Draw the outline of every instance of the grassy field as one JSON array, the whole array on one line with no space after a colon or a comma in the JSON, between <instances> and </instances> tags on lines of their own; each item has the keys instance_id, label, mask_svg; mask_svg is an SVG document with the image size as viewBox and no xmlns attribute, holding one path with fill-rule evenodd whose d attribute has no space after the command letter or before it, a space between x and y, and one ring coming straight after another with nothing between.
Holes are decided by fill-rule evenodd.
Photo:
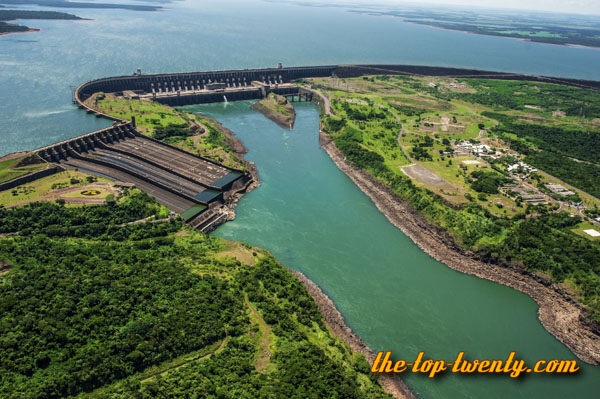
<instances>
[{"instance_id":1,"label":"grassy field","mask_svg":"<svg viewBox=\"0 0 600 399\"><path fill-rule=\"evenodd\" d=\"M122 98L118 98L111 94L97 93L86 100L86 104L100 112L126 120L131 120L135 115L137 130L152 137L157 127L167 127L172 125L183 126L188 126L188 120L177 114L175 110L171 107L151 101L130 100Z\"/></svg>"},{"instance_id":2,"label":"grassy field","mask_svg":"<svg viewBox=\"0 0 600 399\"><path fill-rule=\"evenodd\" d=\"M22 176L28 173L44 169L48 165L45 163L27 164L23 164L26 159L31 157L27 155L23 155L23 156L11 159L0 161L0 183Z\"/></svg>"},{"instance_id":3,"label":"grassy field","mask_svg":"<svg viewBox=\"0 0 600 399\"><path fill-rule=\"evenodd\" d=\"M83 187L80 189L61 194L61 198L85 198L83 199L92 198L104 198L113 192L105 188L101 187L96 187L88 189L88 187L84 188ZM93 194L83 194L87 192L92 192L93 189Z\"/></svg>"},{"instance_id":4,"label":"grassy field","mask_svg":"<svg viewBox=\"0 0 600 399\"><path fill-rule=\"evenodd\" d=\"M17 188L0 192L0 205L8 207L18 204L39 200L48 199L57 193L59 190L67 188L82 188L74 192L70 192L64 195L71 198L90 198L80 194L83 189L90 184L87 179L92 175L77 171L64 171L43 178L27 184L19 186ZM100 189L102 193L92 198L103 198L108 195L108 191L104 189ZM94 177L97 181L106 182L111 182L107 179Z\"/></svg>"},{"instance_id":5,"label":"grassy field","mask_svg":"<svg viewBox=\"0 0 600 399\"><path fill-rule=\"evenodd\" d=\"M292 105L288 103L285 97L278 95L274 93L270 93L267 97L259 102L265 107L277 114L281 114L285 118L291 118L294 114L294 110Z\"/></svg>"},{"instance_id":6,"label":"grassy field","mask_svg":"<svg viewBox=\"0 0 600 399\"><path fill-rule=\"evenodd\" d=\"M225 136L221 133L212 119L198 116L188 112L183 108L175 108L152 101L147 101L118 98L111 94L97 93L86 100L87 105L103 113L128 120L135 116L137 130L141 133L158 139L166 143L207 158L233 168L245 170L244 165L233 152L227 142Z\"/></svg>"},{"instance_id":7,"label":"grassy field","mask_svg":"<svg viewBox=\"0 0 600 399\"><path fill-rule=\"evenodd\" d=\"M595 230L600 233L600 227L597 226L587 221L585 222L580 223L570 230L572 231L572 232L585 238L594 241L600 241L600 237L593 237L583 231L586 230Z\"/></svg>"}]
</instances>

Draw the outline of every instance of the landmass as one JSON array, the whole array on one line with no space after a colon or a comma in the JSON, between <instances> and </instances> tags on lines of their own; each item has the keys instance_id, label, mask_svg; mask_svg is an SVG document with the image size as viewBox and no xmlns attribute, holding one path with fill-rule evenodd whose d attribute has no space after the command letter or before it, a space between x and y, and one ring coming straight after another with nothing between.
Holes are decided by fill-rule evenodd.
<instances>
[{"instance_id":1,"label":"landmass","mask_svg":"<svg viewBox=\"0 0 600 399\"><path fill-rule=\"evenodd\" d=\"M597 197L600 127L595 116L600 103L598 91L550 84L515 81L384 75L345 79L317 78L306 80L307 88L315 91L323 110L320 142L338 166L370 197L393 224L400 228L425 251L454 269L505 284L528 294L540 305L539 316L545 327L585 362L600 364L600 300L599 296L600 244L594 232L600 232L600 202Z\"/></svg>"},{"instance_id":2,"label":"landmass","mask_svg":"<svg viewBox=\"0 0 600 399\"><path fill-rule=\"evenodd\" d=\"M191 396L195 394L235 396L241 392L253 397L329 396L382 398L389 397L376 383L365 357L356 353L330 332L316 304L303 286L266 251L245 244L212 237L191 230L145 193L136 189L125 189L105 204L89 206L67 206L63 203L39 202L8 209L0 207L0 277L3 335L0 393L4 397L108 397L122 398L163 395Z\"/></svg>"},{"instance_id":3,"label":"landmass","mask_svg":"<svg viewBox=\"0 0 600 399\"><path fill-rule=\"evenodd\" d=\"M211 118L159 103L154 85L151 92L125 90L112 93L90 92L77 104L89 112L114 120L116 126L35 152L14 154L0 159L0 184L23 182L0 193L0 299L2 324L8 327L0 365L3 375L0 394L26 397L42 392L42 397L127 397L201 393L208 395L246 393L252 396L387 397L368 367L374 353L348 328L330 299L303 275L286 270L268 252L246 244L214 238L185 227L183 219L134 186L81 170L51 171L62 162L43 163L38 157L76 157L95 149L86 146L111 131L99 150L119 152L112 142L136 129L135 143L160 141L211 160L214 170L225 164L254 176L250 189L259 183L254 165L242 159L246 150L233 133ZM333 76L297 81L323 111L319 141L337 165L373 200L385 216L432 256L455 269L513 287L531 296L540 305L539 316L544 326L581 359L592 364L600 364L600 242L597 236L600 220L597 186L600 147L600 97L596 89L529 81L396 75L377 75L343 78ZM183 89L159 91L161 101L188 104L190 77L184 77ZM407 386L390 375L377 380L393 397L413 397ZM259 96L257 89L232 86L226 95ZM276 79L269 77L269 87L281 85L287 71L280 67ZM212 96L211 90L193 88L191 96ZM138 162L144 156L132 151L127 162ZM146 77L137 74L128 79L134 83ZM299 87L287 84L284 95ZM223 99L223 87L213 97ZM325 75L328 69L314 68Z\"/></svg>"},{"instance_id":4,"label":"landmass","mask_svg":"<svg viewBox=\"0 0 600 399\"><path fill-rule=\"evenodd\" d=\"M186 396L201 391L208 395L243 392L254 397L303 395L382 398L390 397L377 383L379 377L369 372L372 352L354 344L361 341L346 327L334 304L313 283L281 266L268 252L250 245L207 236L184 225L182 219L136 188L79 170L67 170L39 178L0 193L0 279L11 284L2 284L0 297L11 301L4 306L3 320L21 320L10 327L10 336L19 337L19 346L4 346L2 356L11 361L0 364L4 377L0 391L4 395L51 397L128 397L173 392ZM99 113L119 119L135 119L139 133L250 172L258 185L255 166L242 158L247 148L227 129L210 117L155 103L98 92L85 102ZM6 182L41 171L49 165L33 153L10 154L0 160L0 177ZM384 375L379 383L395 398L412 398L409 388L398 378ZM44 308L31 309L31 295L19 289L21 282L31 287L38 285L36 301L44 301ZM27 328L28 320L41 327ZM30 314L28 319L18 316L23 312ZM86 285L75 284L84 278Z\"/></svg>"},{"instance_id":5,"label":"landmass","mask_svg":"<svg viewBox=\"0 0 600 399\"><path fill-rule=\"evenodd\" d=\"M123 4L113 3L89 2L77 2L65 0L2 0L1 4L18 5L33 5L58 8L74 8L97 9L121 9L137 11L156 11L161 9L164 7L153 5Z\"/></svg>"},{"instance_id":6,"label":"landmass","mask_svg":"<svg viewBox=\"0 0 600 399\"><path fill-rule=\"evenodd\" d=\"M253 109L261 113L282 127L291 130L293 127L295 119L295 111L292 105L288 102L286 98L271 91L268 96L252 105L252 109Z\"/></svg>"},{"instance_id":7,"label":"landmass","mask_svg":"<svg viewBox=\"0 0 600 399\"><path fill-rule=\"evenodd\" d=\"M56 20L80 20L84 19L72 14L50 11L38 11L16 10L8 10L0 9L0 35L3 35L11 33L19 33L39 31L39 29L32 28L22 25L13 24L5 22L20 19L33 19Z\"/></svg>"},{"instance_id":8,"label":"landmass","mask_svg":"<svg viewBox=\"0 0 600 399\"><path fill-rule=\"evenodd\" d=\"M440 5L431 8L423 5L398 4L393 6L380 4L359 5L350 2L326 3L307 1L297 1L293 0L288 2L298 6L344 8L351 12L376 16L393 17L398 18L405 22L429 26L444 29L460 31L476 34L516 38L534 42L561 45L575 45L593 47L600 47L600 18L595 15L557 13L522 10L493 9Z\"/></svg>"},{"instance_id":9,"label":"landmass","mask_svg":"<svg viewBox=\"0 0 600 399\"><path fill-rule=\"evenodd\" d=\"M391 16L400 18L406 22L446 29L484 35L516 38L534 42L561 45L575 45L591 47L600 47L600 19L593 16L576 18L572 16L547 13L533 16L526 12L515 13L508 11L503 13L483 11L474 15L472 12L460 11L449 12L426 10L403 10L401 11L375 12L367 12L372 15Z\"/></svg>"}]
</instances>

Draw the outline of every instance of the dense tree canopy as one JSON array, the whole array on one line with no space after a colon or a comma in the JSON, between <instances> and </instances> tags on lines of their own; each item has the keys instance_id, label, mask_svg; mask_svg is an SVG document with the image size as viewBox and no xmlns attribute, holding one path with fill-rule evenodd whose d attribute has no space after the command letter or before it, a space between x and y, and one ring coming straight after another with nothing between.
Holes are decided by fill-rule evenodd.
<instances>
[{"instance_id":1,"label":"dense tree canopy","mask_svg":"<svg viewBox=\"0 0 600 399\"><path fill-rule=\"evenodd\" d=\"M225 243L219 239L184 229L179 219L153 223L125 224L161 212L161 207L144 193L135 190L109 205L67 208L60 204L36 203L18 208L0 209L0 225L4 232L19 232L0 239L0 360L0 398L61 398L71 396L129 398L175 398L201 396L227 397L368 398L388 397L372 380L364 357L353 354L347 346L331 336L315 303L299 281L265 252L253 249L254 265L242 265L239 260L218 256ZM261 323L270 327L269 348L260 347ZM257 368L257 360L267 349L271 352L267 358L268 369ZM188 359L194 352L207 354ZM250 306L254 306L259 314L252 314Z\"/></svg>"}]
</instances>

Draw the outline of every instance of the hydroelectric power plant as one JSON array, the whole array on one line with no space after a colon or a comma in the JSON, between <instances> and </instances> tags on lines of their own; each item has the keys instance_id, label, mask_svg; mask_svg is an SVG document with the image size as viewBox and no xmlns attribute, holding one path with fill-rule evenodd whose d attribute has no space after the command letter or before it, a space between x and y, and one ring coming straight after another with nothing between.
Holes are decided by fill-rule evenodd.
<instances>
[{"instance_id":1,"label":"hydroelectric power plant","mask_svg":"<svg viewBox=\"0 0 600 399\"><path fill-rule=\"evenodd\" d=\"M100 92L174 106L257 99L263 98L271 92L293 99L319 102L321 97L293 82L304 78L336 76L341 78L375 74L394 74L522 80L558 83L582 87L600 87L598 82L463 69L400 65L339 65L304 67L282 67L281 63L275 68L212 71L163 74L142 74L140 70L130 76L101 78L83 83L74 91L74 102L89 113L115 121L113 126L35 150L37 155L53 167L0 184L0 190L5 190L64 169L76 169L108 178L120 184L135 186L147 192L172 211L179 213L188 224L205 232L209 232L228 219L231 213L227 206L235 197L244 193L254 180L250 173L230 168L210 160L142 135L136 130L135 119L127 121L99 112L84 102L94 94Z\"/></svg>"}]
</instances>

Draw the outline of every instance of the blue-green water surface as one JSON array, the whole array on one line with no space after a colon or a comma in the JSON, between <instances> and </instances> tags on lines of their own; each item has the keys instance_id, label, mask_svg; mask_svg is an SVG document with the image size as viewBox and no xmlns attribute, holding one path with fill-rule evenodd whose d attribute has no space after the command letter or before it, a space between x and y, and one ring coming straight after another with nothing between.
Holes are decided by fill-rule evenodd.
<instances>
[{"instance_id":1,"label":"blue-green water surface","mask_svg":"<svg viewBox=\"0 0 600 399\"><path fill-rule=\"evenodd\" d=\"M269 250L286 266L304 273L323 288L334 301L352 329L375 350L392 350L396 359L413 359L420 350L435 359L453 360L462 349L470 359L503 359L513 350L530 364L539 359L574 359L573 355L543 328L537 318L537 305L528 297L510 288L453 271L424 253L399 230L389 223L370 200L340 171L318 144L318 110L312 104L296 103L297 119L293 130L288 132L249 108L249 101L186 107L186 109L211 115L236 133L250 150L246 157L257 164L262 185L241 199L237 209L237 219L219 228L215 234L225 238L244 241ZM406 381L425 398L596 398L600 387L600 368L585 366L579 376L529 375L517 380L504 376L448 375L432 380L425 377L410 375Z\"/></svg>"}]
</instances>

